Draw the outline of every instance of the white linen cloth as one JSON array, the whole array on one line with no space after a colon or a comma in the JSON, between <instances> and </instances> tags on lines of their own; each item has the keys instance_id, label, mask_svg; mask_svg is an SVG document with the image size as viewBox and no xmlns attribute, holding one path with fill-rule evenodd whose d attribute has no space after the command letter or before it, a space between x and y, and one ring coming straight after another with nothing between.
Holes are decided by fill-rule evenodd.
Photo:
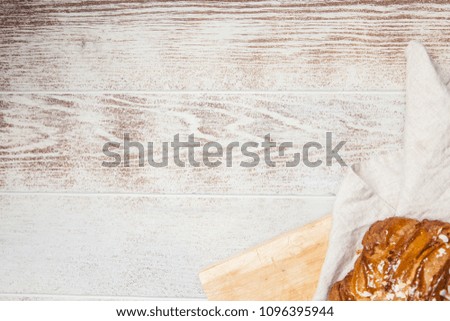
<instances>
[{"instance_id":1,"label":"white linen cloth","mask_svg":"<svg viewBox=\"0 0 450 321\"><path fill-rule=\"evenodd\" d=\"M326 300L329 288L335 282L342 279L351 270L356 259L356 250L361 248L362 237L373 222L394 216L400 216L418 219L438 219L450 222L450 96L449 91L437 72L424 47L419 42L411 42L406 49L407 65L406 98L406 111L403 144L403 149L395 152L373 158L368 161L349 167L349 171L342 183L333 211L333 220L328 249L315 296L315 300Z\"/></svg>"}]
</instances>

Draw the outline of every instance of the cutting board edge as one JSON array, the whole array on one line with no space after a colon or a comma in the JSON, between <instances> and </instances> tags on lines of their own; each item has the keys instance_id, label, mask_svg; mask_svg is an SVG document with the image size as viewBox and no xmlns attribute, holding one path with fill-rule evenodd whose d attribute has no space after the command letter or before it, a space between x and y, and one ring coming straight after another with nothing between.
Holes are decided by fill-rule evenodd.
<instances>
[{"instance_id":1,"label":"cutting board edge","mask_svg":"<svg viewBox=\"0 0 450 321\"><path fill-rule=\"evenodd\" d=\"M295 234L303 233L301 232L306 229L316 228L321 225L325 225L325 228L329 230L331 228L332 216L331 214L328 214L319 219L305 225L296 228L281 234L270 239L258 245L254 246L226 259L217 262L203 269L199 272L199 276L200 282L205 293L208 299L215 300L229 300L226 298L217 298L217 295L211 295L206 287L209 282L211 278L208 274L215 270L219 269L224 266L232 264L234 262L243 258L247 255L250 255L254 252L259 250L257 249L265 248L273 244L291 236Z\"/></svg>"}]
</instances>

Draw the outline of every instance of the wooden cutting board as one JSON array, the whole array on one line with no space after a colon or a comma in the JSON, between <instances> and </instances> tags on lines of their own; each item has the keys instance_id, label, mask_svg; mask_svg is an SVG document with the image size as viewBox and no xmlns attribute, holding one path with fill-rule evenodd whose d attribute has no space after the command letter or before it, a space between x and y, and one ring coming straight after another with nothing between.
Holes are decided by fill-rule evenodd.
<instances>
[{"instance_id":1,"label":"wooden cutting board","mask_svg":"<svg viewBox=\"0 0 450 321\"><path fill-rule=\"evenodd\" d=\"M205 269L199 275L204 290L209 300L311 300L315 291L321 268L325 257L331 225L331 216L326 216L320 220L286 233L266 243L244 252L234 257Z\"/></svg>"}]
</instances>

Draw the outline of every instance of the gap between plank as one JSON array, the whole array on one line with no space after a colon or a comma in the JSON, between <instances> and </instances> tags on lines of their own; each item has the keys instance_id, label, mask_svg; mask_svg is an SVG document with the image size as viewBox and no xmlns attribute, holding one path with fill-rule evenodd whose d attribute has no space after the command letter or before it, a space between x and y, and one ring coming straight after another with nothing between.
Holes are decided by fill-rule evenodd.
<instances>
[{"instance_id":1,"label":"gap between plank","mask_svg":"<svg viewBox=\"0 0 450 321\"><path fill-rule=\"evenodd\" d=\"M207 298L199 297L192 298L164 297L157 297L123 296L113 296L79 295L51 294L31 294L27 293L21 294L13 293L0 293L0 300L6 300L3 298L20 299L52 299L59 298L63 300L75 299L82 300L103 300L120 301L124 300L139 301L143 300L156 301L205 301Z\"/></svg>"},{"instance_id":2,"label":"gap between plank","mask_svg":"<svg viewBox=\"0 0 450 321\"><path fill-rule=\"evenodd\" d=\"M204 90L188 90L184 91L176 90L157 91L145 90L140 91L112 90L104 90L106 91L98 90L93 91L89 90L76 90L38 91L0 91L0 95L27 94L41 94L45 95L60 94L225 94L299 94L347 94L351 95L358 94L394 94L392 95L404 94L405 90L329 90L322 90L282 90L276 91L266 90L268 91L260 90L256 91L252 90L232 91Z\"/></svg>"},{"instance_id":3,"label":"gap between plank","mask_svg":"<svg viewBox=\"0 0 450 321\"><path fill-rule=\"evenodd\" d=\"M198 197L207 198L269 198L267 197L276 198L294 199L309 198L320 198L331 199L337 196L334 194L302 194L298 195L280 194L193 194L175 193L171 194L139 193L103 192L40 192L32 191L34 192L20 191L0 191L0 195L39 195L62 196L120 196L151 197L165 197L169 198L176 197L176 198L183 197L200 198Z\"/></svg>"}]
</instances>

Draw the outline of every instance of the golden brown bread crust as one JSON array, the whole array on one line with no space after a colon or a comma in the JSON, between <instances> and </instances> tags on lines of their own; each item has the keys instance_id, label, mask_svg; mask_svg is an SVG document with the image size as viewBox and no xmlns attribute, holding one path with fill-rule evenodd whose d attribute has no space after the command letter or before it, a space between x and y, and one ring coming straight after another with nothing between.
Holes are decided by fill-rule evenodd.
<instances>
[{"instance_id":1,"label":"golden brown bread crust","mask_svg":"<svg viewBox=\"0 0 450 321\"><path fill-rule=\"evenodd\" d=\"M328 294L328 299L333 301L374 300L450 300L450 280L449 276L450 262L450 224L445 222L424 220L424 221L398 217L393 217L381 221L375 222L366 233L362 242L363 248L355 263L354 268L344 279L335 283L331 288Z\"/></svg>"}]
</instances>

